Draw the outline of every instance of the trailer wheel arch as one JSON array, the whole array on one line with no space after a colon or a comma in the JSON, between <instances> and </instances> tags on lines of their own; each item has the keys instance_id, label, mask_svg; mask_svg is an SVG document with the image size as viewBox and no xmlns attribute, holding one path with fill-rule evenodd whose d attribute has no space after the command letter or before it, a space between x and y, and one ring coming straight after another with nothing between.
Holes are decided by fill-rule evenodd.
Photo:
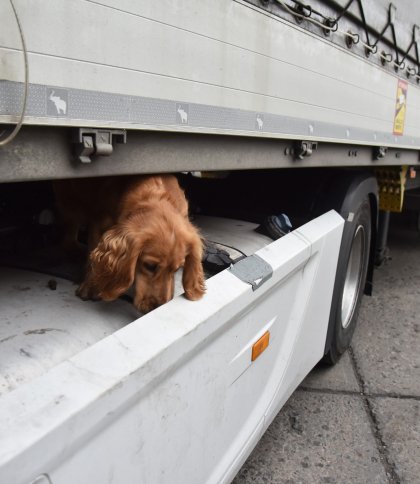
<instances>
[{"instance_id":1,"label":"trailer wheel arch","mask_svg":"<svg viewBox=\"0 0 420 484\"><path fill-rule=\"evenodd\" d=\"M320 201L318 209L323 211L334 209L344 218L345 223L339 256L333 293L327 334L324 352L323 362L329 364L335 364L349 346L357 323L358 314L363 293L372 295L373 276L378 212L378 196L376 179L370 173L362 172L338 172L331 178L332 182ZM357 244L366 243L364 250L366 256L363 262L361 285L351 289L355 300L351 302L351 308L346 308L343 304L343 291L351 286L351 259L357 268ZM347 322L343 322L343 314L347 309L350 318ZM350 286L346 282L350 276Z\"/></svg>"}]
</instances>

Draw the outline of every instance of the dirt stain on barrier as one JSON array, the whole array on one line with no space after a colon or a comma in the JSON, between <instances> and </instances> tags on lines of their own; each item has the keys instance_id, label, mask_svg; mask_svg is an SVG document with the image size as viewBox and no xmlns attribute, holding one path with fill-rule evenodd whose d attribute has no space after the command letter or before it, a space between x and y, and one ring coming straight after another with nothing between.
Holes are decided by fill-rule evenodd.
<instances>
[{"instance_id":1,"label":"dirt stain on barrier","mask_svg":"<svg viewBox=\"0 0 420 484\"><path fill-rule=\"evenodd\" d=\"M26 335L31 335L33 334L42 335L48 332L54 331L61 332L65 332L64 330L55 328L42 328L40 329L28 330L23 333Z\"/></svg>"},{"instance_id":2,"label":"dirt stain on barrier","mask_svg":"<svg viewBox=\"0 0 420 484\"><path fill-rule=\"evenodd\" d=\"M7 337L6 337L0 340L0 344L5 342L16 337L18 335L12 335Z\"/></svg>"}]
</instances>

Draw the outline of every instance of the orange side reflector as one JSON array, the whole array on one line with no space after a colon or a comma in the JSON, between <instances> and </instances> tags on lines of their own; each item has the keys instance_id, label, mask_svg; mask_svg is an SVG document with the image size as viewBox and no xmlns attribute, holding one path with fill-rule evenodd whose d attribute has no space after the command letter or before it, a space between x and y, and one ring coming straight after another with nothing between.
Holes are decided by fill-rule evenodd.
<instances>
[{"instance_id":1,"label":"orange side reflector","mask_svg":"<svg viewBox=\"0 0 420 484\"><path fill-rule=\"evenodd\" d=\"M252 349L252 361L253 361L259 357L265 350L268 347L269 343L270 334L268 330L260 339L253 344Z\"/></svg>"}]
</instances>

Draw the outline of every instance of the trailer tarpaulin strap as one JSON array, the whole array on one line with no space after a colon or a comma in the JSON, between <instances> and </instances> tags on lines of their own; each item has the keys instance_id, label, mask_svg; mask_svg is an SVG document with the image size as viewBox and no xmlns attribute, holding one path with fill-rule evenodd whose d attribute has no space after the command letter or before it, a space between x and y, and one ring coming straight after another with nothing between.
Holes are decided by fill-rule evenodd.
<instances>
[{"instance_id":1,"label":"trailer tarpaulin strap","mask_svg":"<svg viewBox=\"0 0 420 484\"><path fill-rule=\"evenodd\" d=\"M250 3L258 4L275 15L280 15L275 7L279 7L285 12L291 15L297 23L304 27L305 21L320 28L319 32L331 37L333 32L345 37L345 43L349 49L358 43L364 47L364 55L368 57L375 55L379 56L380 61L383 66L392 65L395 72L406 75L420 84L420 61L418 45L419 29L418 25L413 25L409 46L404 49L398 35L399 31L396 27L396 7L393 3L389 3L387 9L387 18L384 26L380 30L369 23L370 19L366 13L366 3L362 0L348 0L343 6L336 0L324 0L306 4L298 0L246 0ZM340 28L340 22L344 19L355 27L351 30L344 30ZM392 49L392 53L379 48L380 43ZM357 5L357 11L349 11L353 5ZM327 8L328 14L321 12L322 7ZM360 30L360 34L353 30Z\"/></svg>"}]
</instances>

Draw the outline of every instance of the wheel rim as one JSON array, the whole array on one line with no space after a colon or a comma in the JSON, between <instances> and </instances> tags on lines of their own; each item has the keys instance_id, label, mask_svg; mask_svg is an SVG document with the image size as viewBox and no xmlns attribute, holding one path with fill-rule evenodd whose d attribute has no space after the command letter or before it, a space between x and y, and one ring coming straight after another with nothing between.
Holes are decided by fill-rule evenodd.
<instances>
[{"instance_id":1,"label":"wheel rim","mask_svg":"<svg viewBox=\"0 0 420 484\"><path fill-rule=\"evenodd\" d=\"M363 263L365 256L365 232L363 226L359 225L356 230L354 236L349 259L347 268L345 281L343 290L343 294L341 308L341 319L343 328L347 328L352 318L356 305L360 287L361 285Z\"/></svg>"}]
</instances>

